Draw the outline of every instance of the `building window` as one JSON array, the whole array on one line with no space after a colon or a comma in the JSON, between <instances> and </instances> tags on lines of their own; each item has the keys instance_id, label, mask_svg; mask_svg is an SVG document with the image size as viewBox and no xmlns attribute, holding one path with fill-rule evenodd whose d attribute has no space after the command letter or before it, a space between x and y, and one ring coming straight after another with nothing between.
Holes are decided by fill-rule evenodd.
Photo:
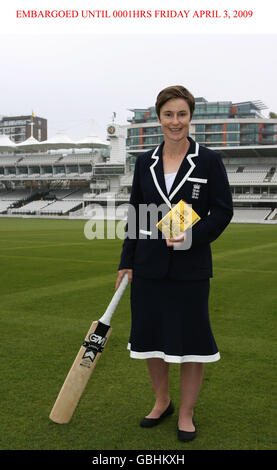
<instances>
[{"instance_id":1,"label":"building window","mask_svg":"<svg viewBox=\"0 0 277 470\"><path fill-rule=\"evenodd\" d=\"M206 135L206 141L207 143L214 142L223 142L223 135L221 134L209 134L211 135Z\"/></svg>"},{"instance_id":2,"label":"building window","mask_svg":"<svg viewBox=\"0 0 277 470\"><path fill-rule=\"evenodd\" d=\"M147 135L156 134L157 134L158 130L158 128L156 127L144 127L143 129L143 133Z\"/></svg>"},{"instance_id":3,"label":"building window","mask_svg":"<svg viewBox=\"0 0 277 470\"><path fill-rule=\"evenodd\" d=\"M78 173L78 165L68 165L67 168L67 172L70 173Z\"/></svg>"},{"instance_id":4,"label":"building window","mask_svg":"<svg viewBox=\"0 0 277 470\"><path fill-rule=\"evenodd\" d=\"M81 165L80 168L80 173L90 173L92 170L92 166L90 165Z\"/></svg>"},{"instance_id":5,"label":"building window","mask_svg":"<svg viewBox=\"0 0 277 470\"><path fill-rule=\"evenodd\" d=\"M124 174L124 168L106 168L108 169L102 168L96 168L95 171L95 175L119 175Z\"/></svg>"},{"instance_id":6,"label":"building window","mask_svg":"<svg viewBox=\"0 0 277 470\"><path fill-rule=\"evenodd\" d=\"M132 128L128 129L128 136L136 136L140 135L140 128L138 127L136 128Z\"/></svg>"},{"instance_id":7,"label":"building window","mask_svg":"<svg viewBox=\"0 0 277 470\"><path fill-rule=\"evenodd\" d=\"M143 139L143 143L146 144L157 144L157 137L144 137Z\"/></svg>"},{"instance_id":8,"label":"building window","mask_svg":"<svg viewBox=\"0 0 277 470\"><path fill-rule=\"evenodd\" d=\"M196 124L195 127L195 132L205 132L205 124Z\"/></svg>"},{"instance_id":9,"label":"building window","mask_svg":"<svg viewBox=\"0 0 277 470\"><path fill-rule=\"evenodd\" d=\"M226 137L227 142L233 141L234 142L239 142L240 140L240 134L234 133L228 133L227 132Z\"/></svg>"},{"instance_id":10,"label":"building window","mask_svg":"<svg viewBox=\"0 0 277 470\"><path fill-rule=\"evenodd\" d=\"M145 121L145 111L136 111L135 114L135 120L138 121Z\"/></svg>"},{"instance_id":11,"label":"building window","mask_svg":"<svg viewBox=\"0 0 277 470\"><path fill-rule=\"evenodd\" d=\"M223 128L222 124L208 124L210 125L206 125L206 132L222 132Z\"/></svg>"},{"instance_id":12,"label":"building window","mask_svg":"<svg viewBox=\"0 0 277 470\"><path fill-rule=\"evenodd\" d=\"M195 138L197 142L205 142L205 134L197 134L196 133Z\"/></svg>"},{"instance_id":13,"label":"building window","mask_svg":"<svg viewBox=\"0 0 277 470\"><path fill-rule=\"evenodd\" d=\"M7 167L6 170L7 170L7 174L16 174L16 168L14 167Z\"/></svg>"},{"instance_id":14,"label":"building window","mask_svg":"<svg viewBox=\"0 0 277 470\"><path fill-rule=\"evenodd\" d=\"M18 173L21 174L28 174L28 168L26 167L19 167L18 169Z\"/></svg>"},{"instance_id":15,"label":"building window","mask_svg":"<svg viewBox=\"0 0 277 470\"><path fill-rule=\"evenodd\" d=\"M253 194L261 194L261 188L256 186L254 186L253 189Z\"/></svg>"},{"instance_id":16,"label":"building window","mask_svg":"<svg viewBox=\"0 0 277 470\"><path fill-rule=\"evenodd\" d=\"M227 123L226 129L228 130L226 131L239 131L240 125L239 123Z\"/></svg>"},{"instance_id":17,"label":"building window","mask_svg":"<svg viewBox=\"0 0 277 470\"><path fill-rule=\"evenodd\" d=\"M127 139L127 144L128 146L139 145L140 143L140 138L138 137L134 137Z\"/></svg>"}]
</instances>

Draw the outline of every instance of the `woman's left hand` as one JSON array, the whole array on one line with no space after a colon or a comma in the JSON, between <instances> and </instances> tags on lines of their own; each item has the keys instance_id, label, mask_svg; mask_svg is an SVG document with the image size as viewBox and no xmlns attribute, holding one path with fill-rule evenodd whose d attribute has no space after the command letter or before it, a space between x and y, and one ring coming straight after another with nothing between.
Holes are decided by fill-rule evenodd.
<instances>
[{"instance_id":1,"label":"woman's left hand","mask_svg":"<svg viewBox=\"0 0 277 470\"><path fill-rule=\"evenodd\" d=\"M177 237L169 239L166 239L166 243L168 247L177 246L185 241L186 237L186 232L183 232Z\"/></svg>"}]
</instances>

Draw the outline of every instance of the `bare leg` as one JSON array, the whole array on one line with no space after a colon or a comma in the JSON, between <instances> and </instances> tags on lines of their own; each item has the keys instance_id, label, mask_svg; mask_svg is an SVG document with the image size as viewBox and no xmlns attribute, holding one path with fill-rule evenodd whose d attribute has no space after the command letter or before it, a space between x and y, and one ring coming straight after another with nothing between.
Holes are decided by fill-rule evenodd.
<instances>
[{"instance_id":1,"label":"bare leg","mask_svg":"<svg viewBox=\"0 0 277 470\"><path fill-rule=\"evenodd\" d=\"M152 384L156 399L154 406L151 412L145 417L150 418L159 418L161 414L165 411L168 406L170 401L169 390L169 364L163 360L158 358L147 359L147 364Z\"/></svg>"},{"instance_id":2,"label":"bare leg","mask_svg":"<svg viewBox=\"0 0 277 470\"><path fill-rule=\"evenodd\" d=\"M200 389L202 381L204 369L204 363L188 363L190 362L181 364L180 377L181 399L181 405L179 413L179 418L178 425L180 430L189 431L194 431L195 428L192 422L194 406L196 402Z\"/></svg>"}]
</instances>

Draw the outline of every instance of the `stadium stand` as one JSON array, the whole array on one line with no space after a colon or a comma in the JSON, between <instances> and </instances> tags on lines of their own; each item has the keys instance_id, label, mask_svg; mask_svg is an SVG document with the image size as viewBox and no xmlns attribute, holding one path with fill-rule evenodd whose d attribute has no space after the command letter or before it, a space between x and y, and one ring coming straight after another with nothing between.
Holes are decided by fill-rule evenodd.
<instances>
[{"instance_id":1,"label":"stadium stand","mask_svg":"<svg viewBox=\"0 0 277 470\"><path fill-rule=\"evenodd\" d=\"M19 214L66 214L70 211L79 208L83 201L83 196L87 189L70 188L68 189L63 189L51 190L43 200L35 200L25 203L23 202L27 200L31 197L30 190L25 189L13 191L0 190L0 213ZM20 203L20 202L24 203L21 207L11 207L16 203Z\"/></svg>"},{"instance_id":2,"label":"stadium stand","mask_svg":"<svg viewBox=\"0 0 277 470\"><path fill-rule=\"evenodd\" d=\"M68 195L63 198L68 201L69 200L83 201L83 196L85 192L86 194L86 190L82 189L81 190L75 191Z\"/></svg>"},{"instance_id":3,"label":"stadium stand","mask_svg":"<svg viewBox=\"0 0 277 470\"><path fill-rule=\"evenodd\" d=\"M30 191L25 189L23 190L13 190L15 191L0 190L0 212L1 214L6 213L9 209L9 208L22 201L24 201L30 198Z\"/></svg>"},{"instance_id":4,"label":"stadium stand","mask_svg":"<svg viewBox=\"0 0 277 470\"><path fill-rule=\"evenodd\" d=\"M247 184L255 184L262 183L267 175L267 171L265 170L263 171L245 171L241 173L234 173L232 172L228 174L230 184L244 183Z\"/></svg>"},{"instance_id":5,"label":"stadium stand","mask_svg":"<svg viewBox=\"0 0 277 470\"><path fill-rule=\"evenodd\" d=\"M47 197L50 199L62 200L63 199L69 196L75 192L76 192L76 190L70 189L59 189L55 190L51 190L48 195Z\"/></svg>"},{"instance_id":6,"label":"stadium stand","mask_svg":"<svg viewBox=\"0 0 277 470\"><path fill-rule=\"evenodd\" d=\"M269 208L235 208L234 211L234 215L232 221L233 222L261 222L265 220L271 214L272 210Z\"/></svg>"},{"instance_id":7,"label":"stadium stand","mask_svg":"<svg viewBox=\"0 0 277 470\"><path fill-rule=\"evenodd\" d=\"M40 213L43 214L65 214L77 207L80 206L80 201L66 201L62 200L64 201L56 201L52 203L41 209L40 208Z\"/></svg>"},{"instance_id":8,"label":"stadium stand","mask_svg":"<svg viewBox=\"0 0 277 470\"><path fill-rule=\"evenodd\" d=\"M103 217L104 215L105 219L111 219L126 220L127 218L128 208L128 204L123 204L119 206L110 208L108 207L104 207L97 204L91 204L87 206L86 206L83 212L83 215L92 218L96 220L99 219L100 221Z\"/></svg>"},{"instance_id":9,"label":"stadium stand","mask_svg":"<svg viewBox=\"0 0 277 470\"><path fill-rule=\"evenodd\" d=\"M10 209L10 213L15 214L35 214L38 212L44 207L49 204L49 201L41 200L34 200L29 203L25 204L21 207L20 208Z\"/></svg>"},{"instance_id":10,"label":"stadium stand","mask_svg":"<svg viewBox=\"0 0 277 470\"><path fill-rule=\"evenodd\" d=\"M269 215L267 219L269 220L273 220L277 219L277 209L276 207L270 215Z\"/></svg>"},{"instance_id":11,"label":"stadium stand","mask_svg":"<svg viewBox=\"0 0 277 470\"><path fill-rule=\"evenodd\" d=\"M0 191L0 200L3 201L19 201L28 199L30 196L30 190L26 189L21 189L23 190L18 190Z\"/></svg>"},{"instance_id":12,"label":"stadium stand","mask_svg":"<svg viewBox=\"0 0 277 470\"><path fill-rule=\"evenodd\" d=\"M277 183L277 172L275 172L271 179L271 183Z\"/></svg>"},{"instance_id":13,"label":"stadium stand","mask_svg":"<svg viewBox=\"0 0 277 470\"><path fill-rule=\"evenodd\" d=\"M0 200L0 213L5 213L10 206L12 202L10 201L4 201Z\"/></svg>"},{"instance_id":14,"label":"stadium stand","mask_svg":"<svg viewBox=\"0 0 277 470\"><path fill-rule=\"evenodd\" d=\"M131 153L118 162L112 159L106 147L92 148L78 148L60 147L56 141L54 147L45 145L38 153L37 148L22 151L4 150L0 155L0 216L22 216L26 214L37 217L65 215L74 218L103 217L109 219L113 217L112 212L116 210L115 218L124 219L128 215L123 206L129 202L135 159ZM221 153L232 191L234 206L233 222L277 223L277 145L227 146L215 149Z\"/></svg>"},{"instance_id":15,"label":"stadium stand","mask_svg":"<svg viewBox=\"0 0 277 470\"><path fill-rule=\"evenodd\" d=\"M86 190L84 189L72 189L63 189L51 190L46 197L45 200L35 200L25 204L22 207L10 209L8 213L15 214L62 214L67 214L68 212L78 208L83 201L83 195ZM3 212L8 209L10 204L6 205L3 204Z\"/></svg>"}]
</instances>

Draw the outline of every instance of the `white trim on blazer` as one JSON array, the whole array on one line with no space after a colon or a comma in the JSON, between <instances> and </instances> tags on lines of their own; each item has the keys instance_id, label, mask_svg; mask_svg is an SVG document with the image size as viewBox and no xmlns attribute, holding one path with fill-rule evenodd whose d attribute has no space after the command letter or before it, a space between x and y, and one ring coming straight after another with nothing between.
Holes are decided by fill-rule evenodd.
<instances>
[{"instance_id":1,"label":"white trim on blazer","mask_svg":"<svg viewBox=\"0 0 277 470\"><path fill-rule=\"evenodd\" d=\"M187 180L194 169L196 165L195 164L191 159L199 155L199 145L196 141L195 144L195 153L193 154L188 154L186 158L187 158L191 166L190 168L184 177L179 184L170 195L169 198L171 200L185 182Z\"/></svg>"},{"instance_id":2,"label":"white trim on blazer","mask_svg":"<svg viewBox=\"0 0 277 470\"><path fill-rule=\"evenodd\" d=\"M154 151L151 157L151 158L156 160L154 162L150 168L150 172L151 170L153 180L156 187L161 196L164 200L167 205L168 205L170 209L172 208L171 204L169 200L163 192L159 185L154 169L159 160L159 156L156 156L156 154L160 146L158 146Z\"/></svg>"},{"instance_id":3,"label":"white trim on blazer","mask_svg":"<svg viewBox=\"0 0 277 470\"><path fill-rule=\"evenodd\" d=\"M150 169L154 183L158 191L163 199L171 210L172 207L170 202L174 196L179 190L185 182L187 180L197 182L207 183L207 180L198 178L189 178L196 165L191 159L199 155L199 144L195 141L195 154L188 154L186 157L190 165L189 169L181 181L171 194L167 197L162 190L158 182L154 169L159 160L159 156L156 154L160 146L156 147L151 157L151 158L155 160L153 164L150 167Z\"/></svg>"},{"instance_id":4,"label":"white trim on blazer","mask_svg":"<svg viewBox=\"0 0 277 470\"><path fill-rule=\"evenodd\" d=\"M207 179L197 178L188 178L187 181L189 181L199 183L207 183L208 180Z\"/></svg>"}]
</instances>

